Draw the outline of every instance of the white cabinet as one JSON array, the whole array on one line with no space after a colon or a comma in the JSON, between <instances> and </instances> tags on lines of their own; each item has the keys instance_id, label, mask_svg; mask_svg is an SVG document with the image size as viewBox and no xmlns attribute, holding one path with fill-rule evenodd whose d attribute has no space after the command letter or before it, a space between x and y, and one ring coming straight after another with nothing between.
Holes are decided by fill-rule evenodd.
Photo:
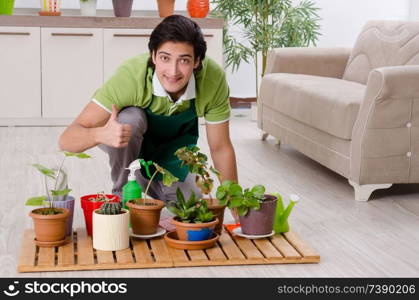
<instances>
[{"instance_id":1,"label":"white cabinet","mask_svg":"<svg viewBox=\"0 0 419 300\"><path fill-rule=\"evenodd\" d=\"M152 31L151 29L104 29L104 80L107 80L125 60L138 54L149 52L148 45L149 38Z\"/></svg>"},{"instance_id":2,"label":"white cabinet","mask_svg":"<svg viewBox=\"0 0 419 300\"><path fill-rule=\"evenodd\" d=\"M33 118L41 117L41 85L40 62L40 27L6 27L0 26L0 102L1 106L0 113L0 118L14 119ZM15 125L15 122L9 122L8 125ZM18 120L16 123L22 122Z\"/></svg>"},{"instance_id":3,"label":"white cabinet","mask_svg":"<svg viewBox=\"0 0 419 300\"><path fill-rule=\"evenodd\" d=\"M103 82L103 49L102 45L103 37L103 30L95 28L41 28L42 65L42 118L74 118L80 113L82 109L91 99L94 92Z\"/></svg>"}]
</instances>

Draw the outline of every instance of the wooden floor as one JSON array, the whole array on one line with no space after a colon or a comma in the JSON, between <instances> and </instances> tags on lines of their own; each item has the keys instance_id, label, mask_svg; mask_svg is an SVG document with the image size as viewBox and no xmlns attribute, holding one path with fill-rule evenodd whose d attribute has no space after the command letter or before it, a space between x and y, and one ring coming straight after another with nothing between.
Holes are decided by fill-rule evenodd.
<instances>
[{"instance_id":1,"label":"wooden floor","mask_svg":"<svg viewBox=\"0 0 419 300\"><path fill-rule=\"evenodd\" d=\"M57 138L62 131L63 127L0 127L0 277L34 276L47 277L240 277L419 277L419 185L396 185L387 190L376 191L368 203L355 202L352 188L345 179L285 145L277 146L271 137L265 142L260 141L256 123L249 120L249 110L235 110L231 122L231 134L237 157L240 182L246 186L261 183L265 184L270 192L279 192L285 195L293 193L298 194L302 200L295 208L290 218L291 227L321 255L321 263L310 265L222 266L102 271L88 271L20 274L15 271L23 230L32 226L31 220L27 215L30 209L24 206L25 198L43 194L42 179L30 165L31 163L58 164L62 156L57 151ZM107 159L99 149L92 149L87 152L95 158L82 161L70 158L66 163L70 178L69 183L75 197L100 191L110 192L111 184ZM75 212L75 227L83 226L84 219L78 202ZM202 135L199 143L202 150L208 153L204 127L200 126ZM231 220L231 216L226 216L227 221Z\"/></svg>"}]
</instances>

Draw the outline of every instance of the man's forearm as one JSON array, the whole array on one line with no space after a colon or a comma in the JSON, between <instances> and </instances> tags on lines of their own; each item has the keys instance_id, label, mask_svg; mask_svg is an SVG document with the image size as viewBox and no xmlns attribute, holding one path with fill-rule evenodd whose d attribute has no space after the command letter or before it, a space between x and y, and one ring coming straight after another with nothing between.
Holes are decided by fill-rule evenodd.
<instances>
[{"instance_id":1,"label":"man's forearm","mask_svg":"<svg viewBox=\"0 0 419 300\"><path fill-rule=\"evenodd\" d=\"M211 151L211 155L214 163L215 168L220 172L222 181L227 180L233 180L238 182L237 170L235 154L233 146L226 146L215 151Z\"/></svg>"},{"instance_id":2,"label":"man's forearm","mask_svg":"<svg viewBox=\"0 0 419 300\"><path fill-rule=\"evenodd\" d=\"M98 145L100 143L98 138L103 127L91 128L87 128L82 126L78 124L72 124L63 132L59 139L59 146L61 150L78 153L86 150Z\"/></svg>"}]
</instances>

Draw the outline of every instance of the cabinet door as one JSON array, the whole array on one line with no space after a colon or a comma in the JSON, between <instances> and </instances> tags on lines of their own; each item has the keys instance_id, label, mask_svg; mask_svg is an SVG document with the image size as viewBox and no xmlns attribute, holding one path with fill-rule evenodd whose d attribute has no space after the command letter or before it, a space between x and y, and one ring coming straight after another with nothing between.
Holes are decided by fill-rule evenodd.
<instances>
[{"instance_id":1,"label":"cabinet door","mask_svg":"<svg viewBox=\"0 0 419 300\"><path fill-rule=\"evenodd\" d=\"M205 38L207 45L207 50L206 55L211 58L216 62L222 67L224 66L223 53L223 52L222 29L203 29L204 38Z\"/></svg>"},{"instance_id":2,"label":"cabinet door","mask_svg":"<svg viewBox=\"0 0 419 300\"><path fill-rule=\"evenodd\" d=\"M149 52L148 45L149 40L152 29L104 29L104 77L105 81L112 75L123 61L138 54ZM205 39L207 43L207 55L216 61L221 67L223 64L222 29L205 29L203 31Z\"/></svg>"},{"instance_id":3,"label":"cabinet door","mask_svg":"<svg viewBox=\"0 0 419 300\"><path fill-rule=\"evenodd\" d=\"M43 118L73 118L77 116L86 104L90 101L95 90L101 86L103 82L103 30L95 28L41 28L41 35L42 59L42 114Z\"/></svg>"},{"instance_id":4,"label":"cabinet door","mask_svg":"<svg viewBox=\"0 0 419 300\"><path fill-rule=\"evenodd\" d=\"M41 117L41 87L40 54L40 27L4 27L0 26L0 101L1 105L0 114L0 118L32 118Z\"/></svg>"},{"instance_id":5,"label":"cabinet door","mask_svg":"<svg viewBox=\"0 0 419 300\"><path fill-rule=\"evenodd\" d=\"M104 29L104 80L109 79L119 66L127 59L136 55L149 52L148 45L149 40L152 29Z\"/></svg>"}]
</instances>

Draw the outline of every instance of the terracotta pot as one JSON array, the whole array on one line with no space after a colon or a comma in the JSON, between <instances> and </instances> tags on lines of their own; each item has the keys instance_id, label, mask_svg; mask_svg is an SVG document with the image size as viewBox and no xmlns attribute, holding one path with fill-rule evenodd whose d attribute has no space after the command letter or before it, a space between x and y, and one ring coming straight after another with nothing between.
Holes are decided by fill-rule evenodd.
<instances>
[{"instance_id":1,"label":"terracotta pot","mask_svg":"<svg viewBox=\"0 0 419 300\"><path fill-rule=\"evenodd\" d=\"M175 0L157 0L159 15L162 18L164 18L168 16L173 15L174 11L174 8Z\"/></svg>"},{"instance_id":2,"label":"terracotta pot","mask_svg":"<svg viewBox=\"0 0 419 300\"><path fill-rule=\"evenodd\" d=\"M139 235L148 235L156 233L160 218L161 211L165 205L163 201L154 199L147 199L144 205L136 204L132 202L135 200L131 200L127 203L130 213L130 220L133 233Z\"/></svg>"},{"instance_id":3,"label":"terracotta pot","mask_svg":"<svg viewBox=\"0 0 419 300\"><path fill-rule=\"evenodd\" d=\"M212 199L206 198L205 201L207 202L209 211L211 211L216 217L219 221L215 227L214 232L218 234L219 235L221 234L223 227L224 214L226 206L220 205L217 199Z\"/></svg>"},{"instance_id":4,"label":"terracotta pot","mask_svg":"<svg viewBox=\"0 0 419 300\"><path fill-rule=\"evenodd\" d=\"M65 208L69 210L69 214L66 223L66 231L65 235L67 236L71 236L72 234L73 217L74 213L74 208L75 198L71 196L67 196L64 200L54 201L53 202L53 206L57 208Z\"/></svg>"},{"instance_id":5,"label":"terracotta pot","mask_svg":"<svg viewBox=\"0 0 419 300\"><path fill-rule=\"evenodd\" d=\"M96 198L97 194L93 194L91 195L86 195L81 197L81 206L83 210L84 215L87 234L90 236L92 235L92 221L93 211L100 208L104 202L102 201L91 201L88 199L92 198ZM121 202L119 197L120 196L107 194L106 197L110 198L114 197L114 200L109 201L111 202Z\"/></svg>"},{"instance_id":6,"label":"terracotta pot","mask_svg":"<svg viewBox=\"0 0 419 300\"><path fill-rule=\"evenodd\" d=\"M116 215L106 215L98 213L99 209L98 209L93 212L93 248L104 251L116 251L124 249L129 248L129 235L128 231L129 215L128 210L122 208L123 213Z\"/></svg>"},{"instance_id":7,"label":"terracotta pot","mask_svg":"<svg viewBox=\"0 0 419 300\"><path fill-rule=\"evenodd\" d=\"M244 216L239 217L242 232L247 235L263 235L267 234L272 233L275 214L277 199L275 196L269 195L265 195L265 200L261 204L259 210L250 209L248 213Z\"/></svg>"},{"instance_id":8,"label":"terracotta pot","mask_svg":"<svg viewBox=\"0 0 419 300\"><path fill-rule=\"evenodd\" d=\"M188 0L187 5L187 9L190 16L190 17L195 18L205 18L207 15L209 11L209 0Z\"/></svg>"},{"instance_id":9,"label":"terracotta pot","mask_svg":"<svg viewBox=\"0 0 419 300\"><path fill-rule=\"evenodd\" d=\"M54 215L43 215L38 213L48 208L39 208L31 211L29 215L33 219L34 225L35 237L37 242L41 244L45 242L45 246L57 246L61 245L65 243L65 239L66 221L69 214L69 210L64 208L55 208L62 213Z\"/></svg>"},{"instance_id":10,"label":"terracotta pot","mask_svg":"<svg viewBox=\"0 0 419 300\"><path fill-rule=\"evenodd\" d=\"M130 17L132 10L132 8L133 0L112 0L113 7L115 16L118 17Z\"/></svg>"},{"instance_id":11,"label":"terracotta pot","mask_svg":"<svg viewBox=\"0 0 419 300\"><path fill-rule=\"evenodd\" d=\"M200 241L210 239L213 235L215 226L218 222L218 218L213 221L205 223L186 223L180 222L173 218L171 223L176 226L176 230L177 234L179 240L188 241Z\"/></svg>"},{"instance_id":12,"label":"terracotta pot","mask_svg":"<svg viewBox=\"0 0 419 300\"><path fill-rule=\"evenodd\" d=\"M178 239L177 233L178 232L174 231L165 234L164 238L167 244L171 247L176 249L185 250L200 250L207 249L213 247L216 242L219 238L219 235L218 235L214 233L212 237L209 239L201 241L183 241Z\"/></svg>"}]
</instances>

